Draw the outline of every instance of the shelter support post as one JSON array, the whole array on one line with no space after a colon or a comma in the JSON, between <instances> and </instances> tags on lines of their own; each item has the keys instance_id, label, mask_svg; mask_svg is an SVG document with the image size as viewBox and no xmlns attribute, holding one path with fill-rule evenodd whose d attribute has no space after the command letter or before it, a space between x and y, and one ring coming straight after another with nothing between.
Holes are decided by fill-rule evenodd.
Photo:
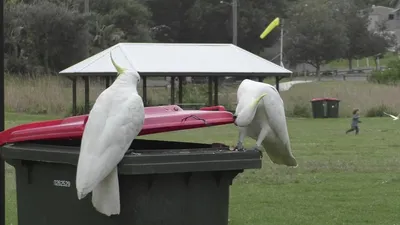
<instances>
[{"instance_id":1,"label":"shelter support post","mask_svg":"<svg viewBox=\"0 0 400 225\"><path fill-rule=\"evenodd\" d=\"M208 93L209 101L208 105L211 106L212 104L212 93L213 95L212 90L212 78L210 75L208 78Z\"/></svg>"},{"instance_id":2,"label":"shelter support post","mask_svg":"<svg viewBox=\"0 0 400 225\"><path fill-rule=\"evenodd\" d=\"M218 105L218 90L219 82L219 78L220 77L216 76L214 78L214 105Z\"/></svg>"},{"instance_id":3,"label":"shelter support post","mask_svg":"<svg viewBox=\"0 0 400 225\"><path fill-rule=\"evenodd\" d=\"M0 76L0 132L4 130L5 128L5 111L4 113L5 108L4 97L5 99L4 92L5 87L4 80L4 21L4 17L3 13L4 9L4 2L5 1L1 0L0 6L1 14L2 21L0 26L1 40L1 44L0 49L1 49ZM0 225L5 225L5 171L5 162L0 155Z\"/></svg>"},{"instance_id":4,"label":"shelter support post","mask_svg":"<svg viewBox=\"0 0 400 225\"><path fill-rule=\"evenodd\" d=\"M110 77L108 76L106 76L106 81L105 79L106 83L106 87L107 89L110 85Z\"/></svg>"},{"instance_id":5,"label":"shelter support post","mask_svg":"<svg viewBox=\"0 0 400 225\"><path fill-rule=\"evenodd\" d=\"M89 113L89 85L89 77L87 76L82 78L84 79L84 109L85 113Z\"/></svg>"},{"instance_id":6,"label":"shelter support post","mask_svg":"<svg viewBox=\"0 0 400 225\"><path fill-rule=\"evenodd\" d=\"M178 90L178 99L179 103L183 103L183 81L184 77L180 76L177 78L179 79Z\"/></svg>"},{"instance_id":7,"label":"shelter support post","mask_svg":"<svg viewBox=\"0 0 400 225\"><path fill-rule=\"evenodd\" d=\"M170 89L171 93L171 105L175 104L175 76L171 76L171 82L170 80L171 84L171 91Z\"/></svg>"},{"instance_id":8,"label":"shelter support post","mask_svg":"<svg viewBox=\"0 0 400 225\"><path fill-rule=\"evenodd\" d=\"M277 76L275 76L276 84L276 88L279 93L279 82L282 78L283 80L283 77Z\"/></svg>"},{"instance_id":9,"label":"shelter support post","mask_svg":"<svg viewBox=\"0 0 400 225\"><path fill-rule=\"evenodd\" d=\"M76 77L71 77L72 83L72 114L73 116L77 115L77 81Z\"/></svg>"},{"instance_id":10,"label":"shelter support post","mask_svg":"<svg viewBox=\"0 0 400 225\"><path fill-rule=\"evenodd\" d=\"M148 102L147 99L147 78L143 76L142 79L142 83L143 81L142 86L143 84L142 89L142 93L144 105L145 107L149 104L146 103Z\"/></svg>"},{"instance_id":11,"label":"shelter support post","mask_svg":"<svg viewBox=\"0 0 400 225\"><path fill-rule=\"evenodd\" d=\"M265 77L259 76L258 79L259 82L263 82L264 78Z\"/></svg>"}]
</instances>

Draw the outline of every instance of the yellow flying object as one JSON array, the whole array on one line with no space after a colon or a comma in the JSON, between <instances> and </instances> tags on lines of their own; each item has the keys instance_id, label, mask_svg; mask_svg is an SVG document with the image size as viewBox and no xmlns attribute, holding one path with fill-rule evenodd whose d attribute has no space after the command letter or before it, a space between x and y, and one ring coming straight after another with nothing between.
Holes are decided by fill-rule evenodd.
<instances>
[{"instance_id":1,"label":"yellow flying object","mask_svg":"<svg viewBox=\"0 0 400 225\"><path fill-rule=\"evenodd\" d=\"M275 27L279 26L280 22L280 21L279 17L278 17L274 19L266 28L262 33L260 36L260 39L264 39Z\"/></svg>"}]
</instances>

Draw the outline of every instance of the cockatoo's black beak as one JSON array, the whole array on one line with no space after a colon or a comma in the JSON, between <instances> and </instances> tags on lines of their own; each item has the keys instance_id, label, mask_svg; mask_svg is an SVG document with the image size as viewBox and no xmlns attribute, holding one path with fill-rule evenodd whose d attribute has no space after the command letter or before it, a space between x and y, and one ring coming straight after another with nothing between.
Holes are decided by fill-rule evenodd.
<instances>
[{"instance_id":1,"label":"cockatoo's black beak","mask_svg":"<svg viewBox=\"0 0 400 225\"><path fill-rule=\"evenodd\" d=\"M237 115L233 115L234 123L237 127L236 121Z\"/></svg>"}]
</instances>

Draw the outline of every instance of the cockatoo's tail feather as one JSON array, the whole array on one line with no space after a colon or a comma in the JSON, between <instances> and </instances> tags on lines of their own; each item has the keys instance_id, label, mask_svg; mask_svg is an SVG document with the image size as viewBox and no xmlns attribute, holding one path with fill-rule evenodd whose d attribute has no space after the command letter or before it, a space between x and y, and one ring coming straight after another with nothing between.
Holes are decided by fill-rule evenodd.
<instances>
[{"instance_id":1,"label":"cockatoo's tail feather","mask_svg":"<svg viewBox=\"0 0 400 225\"><path fill-rule=\"evenodd\" d=\"M96 210L108 216L120 214L120 203L119 186L117 166L106 178L99 183L92 193L92 203Z\"/></svg>"},{"instance_id":2,"label":"cockatoo's tail feather","mask_svg":"<svg viewBox=\"0 0 400 225\"><path fill-rule=\"evenodd\" d=\"M78 199L80 200L86 197L87 194L83 192L85 191L82 191L78 190L77 195L78 195Z\"/></svg>"},{"instance_id":3,"label":"cockatoo's tail feather","mask_svg":"<svg viewBox=\"0 0 400 225\"><path fill-rule=\"evenodd\" d=\"M116 64L112 56L112 54L110 51L110 56L112 63L116 69L118 73L119 74L117 75L122 74L127 70L123 68Z\"/></svg>"},{"instance_id":4,"label":"cockatoo's tail feather","mask_svg":"<svg viewBox=\"0 0 400 225\"><path fill-rule=\"evenodd\" d=\"M261 95L250 104L237 113L237 116L235 120L235 124L240 127L245 127L249 125L253 119L256 113L258 104L263 97L267 95L266 93L265 93Z\"/></svg>"}]
</instances>

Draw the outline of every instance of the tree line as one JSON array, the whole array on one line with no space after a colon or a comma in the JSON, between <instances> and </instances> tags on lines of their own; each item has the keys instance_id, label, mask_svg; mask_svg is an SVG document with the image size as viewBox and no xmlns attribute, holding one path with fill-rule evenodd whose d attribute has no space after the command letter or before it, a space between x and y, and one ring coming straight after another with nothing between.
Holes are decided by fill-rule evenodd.
<instances>
[{"instance_id":1,"label":"tree line","mask_svg":"<svg viewBox=\"0 0 400 225\"><path fill-rule=\"evenodd\" d=\"M8 72L18 74L47 74L57 72L107 48L119 42L210 43L230 43L232 39L232 9L229 0L223 2L216 0L90 0L89 13L84 13L85 0L6 0L4 17L5 33L5 65ZM367 30L369 22L368 17L372 4L390 6L395 4L395 0L348 0L344 1L326 0L238 0L238 46L269 59L279 53L276 47L279 42L279 27L270 33L265 40L260 40L259 35L276 16L284 20L284 53L285 65L293 65L299 63L308 63L316 67L317 73L322 65L330 61L341 58L349 59L350 65L353 59L384 53L388 47L395 45L394 38L385 31L386 27L382 23L375 32Z\"/></svg>"}]
</instances>

